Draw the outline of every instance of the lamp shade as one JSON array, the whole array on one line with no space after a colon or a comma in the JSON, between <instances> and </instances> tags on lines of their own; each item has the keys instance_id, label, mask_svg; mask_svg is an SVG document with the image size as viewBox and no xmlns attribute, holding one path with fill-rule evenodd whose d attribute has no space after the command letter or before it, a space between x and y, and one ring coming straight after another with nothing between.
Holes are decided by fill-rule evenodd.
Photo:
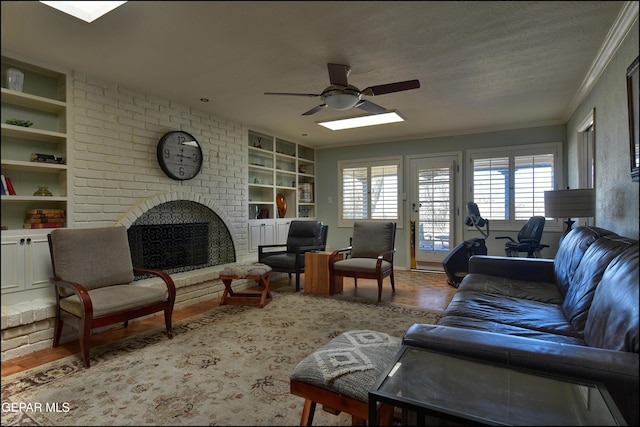
<instances>
[{"instance_id":1,"label":"lamp shade","mask_svg":"<svg viewBox=\"0 0 640 427\"><path fill-rule=\"evenodd\" d=\"M544 191L545 211L545 217L550 218L585 218L595 216L595 189L563 189L565 190Z\"/></svg>"}]
</instances>

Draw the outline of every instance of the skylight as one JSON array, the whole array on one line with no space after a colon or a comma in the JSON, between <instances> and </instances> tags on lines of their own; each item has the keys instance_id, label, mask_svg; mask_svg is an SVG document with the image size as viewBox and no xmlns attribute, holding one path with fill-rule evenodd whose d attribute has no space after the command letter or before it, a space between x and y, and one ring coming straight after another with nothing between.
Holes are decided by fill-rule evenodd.
<instances>
[{"instance_id":1,"label":"skylight","mask_svg":"<svg viewBox=\"0 0 640 427\"><path fill-rule=\"evenodd\" d=\"M90 23L125 3L127 1L41 1L41 3L73 16L86 22Z\"/></svg>"},{"instance_id":2,"label":"skylight","mask_svg":"<svg viewBox=\"0 0 640 427\"><path fill-rule=\"evenodd\" d=\"M389 113L384 113L358 117L322 122L318 122L318 124L332 130L340 130L384 124L405 121L402 117L395 112L387 112Z\"/></svg>"}]
</instances>

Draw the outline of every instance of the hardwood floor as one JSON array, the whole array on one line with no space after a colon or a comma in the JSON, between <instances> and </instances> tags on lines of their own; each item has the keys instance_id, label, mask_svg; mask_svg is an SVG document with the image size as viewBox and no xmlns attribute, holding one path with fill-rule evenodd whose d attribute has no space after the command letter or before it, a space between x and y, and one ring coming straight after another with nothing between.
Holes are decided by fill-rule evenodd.
<instances>
[{"instance_id":1,"label":"hardwood floor","mask_svg":"<svg viewBox=\"0 0 640 427\"><path fill-rule=\"evenodd\" d=\"M436 310L443 310L451 299L456 289L446 284L446 275L438 273L428 273L413 271L396 271L395 286L397 292L391 293L389 280L385 278L382 300ZM0 376L4 377L60 359L80 352L78 340L63 344L58 347L42 350L25 356L2 362ZM127 328L121 327L91 335L91 347L109 343L163 325L162 314L147 318L130 322ZM358 279L358 288L354 287L352 279L344 278L343 295L348 296L370 297L372 301L377 301L377 283L373 280ZM207 301L174 310L173 318L174 322L206 312L219 304L219 298ZM291 281L284 275L276 280L272 280L270 286L272 290L287 286L295 286L295 276ZM301 287L304 288L304 275L301 275Z\"/></svg>"}]
</instances>

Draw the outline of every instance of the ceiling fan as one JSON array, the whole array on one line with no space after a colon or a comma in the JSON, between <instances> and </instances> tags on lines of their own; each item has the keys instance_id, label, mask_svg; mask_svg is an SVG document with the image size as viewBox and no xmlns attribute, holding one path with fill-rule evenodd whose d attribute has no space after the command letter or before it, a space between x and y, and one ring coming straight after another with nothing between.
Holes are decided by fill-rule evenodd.
<instances>
[{"instance_id":1,"label":"ceiling fan","mask_svg":"<svg viewBox=\"0 0 640 427\"><path fill-rule=\"evenodd\" d=\"M355 107L374 114L385 113L386 109L372 102L360 98L363 96L373 96L419 88L421 83L417 80L412 80L379 85L374 86L370 86L361 91L355 86L348 84L347 77L351 69L348 65L328 63L329 80L331 84L321 94L301 93L265 92L265 95L290 95L295 96L318 97L322 98L323 103L305 112L301 115L311 115L327 107L342 111Z\"/></svg>"}]
</instances>

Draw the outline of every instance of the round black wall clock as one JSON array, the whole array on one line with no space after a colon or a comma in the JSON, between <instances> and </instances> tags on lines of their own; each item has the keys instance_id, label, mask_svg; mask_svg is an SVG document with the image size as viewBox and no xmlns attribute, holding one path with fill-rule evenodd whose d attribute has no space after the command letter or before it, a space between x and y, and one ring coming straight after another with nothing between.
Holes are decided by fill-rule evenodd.
<instances>
[{"instance_id":1,"label":"round black wall clock","mask_svg":"<svg viewBox=\"0 0 640 427\"><path fill-rule=\"evenodd\" d=\"M195 138L187 132L179 131L171 131L163 135L159 142L157 148L157 158L160 166L166 175L175 180L188 180L194 178L201 171L203 160L203 156L201 148L199 144Z\"/></svg>"}]
</instances>

